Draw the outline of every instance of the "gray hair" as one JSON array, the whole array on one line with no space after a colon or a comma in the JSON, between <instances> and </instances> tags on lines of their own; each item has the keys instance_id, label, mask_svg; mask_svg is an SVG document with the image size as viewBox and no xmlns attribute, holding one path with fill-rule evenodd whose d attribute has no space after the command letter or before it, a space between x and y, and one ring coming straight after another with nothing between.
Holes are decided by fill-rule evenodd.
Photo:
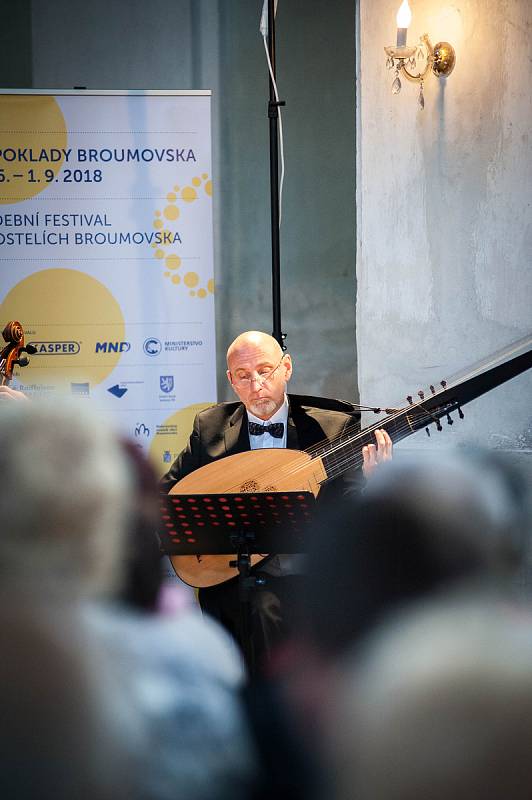
<instances>
[{"instance_id":1,"label":"gray hair","mask_svg":"<svg viewBox=\"0 0 532 800\"><path fill-rule=\"evenodd\" d=\"M2 581L41 589L44 583L52 591L100 592L110 590L118 579L122 540L126 523L126 510L129 503L129 479L124 458L112 431L84 407L62 399L53 403L3 402L0 411L0 573Z\"/></svg>"},{"instance_id":2,"label":"gray hair","mask_svg":"<svg viewBox=\"0 0 532 800\"><path fill-rule=\"evenodd\" d=\"M532 622L529 616L480 596L476 600L456 597L452 602L436 603L402 616L376 634L364 656L351 665L339 695L334 724L333 760L335 765L338 800L407 800L418 797L427 800L482 798L486 800L529 798L532 791L532 763L529 756L532 737Z\"/></svg>"}]
</instances>

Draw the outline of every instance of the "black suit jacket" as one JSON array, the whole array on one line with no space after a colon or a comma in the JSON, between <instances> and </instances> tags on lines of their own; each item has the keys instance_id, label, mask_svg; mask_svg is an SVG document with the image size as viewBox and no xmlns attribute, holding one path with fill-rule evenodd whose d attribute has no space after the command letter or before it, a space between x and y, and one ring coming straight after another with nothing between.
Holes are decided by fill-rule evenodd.
<instances>
[{"instance_id":1,"label":"black suit jacket","mask_svg":"<svg viewBox=\"0 0 532 800\"><path fill-rule=\"evenodd\" d=\"M196 469L223 457L250 450L247 413L244 405L238 401L217 404L202 411L195 418L192 433L186 447L181 453L161 481L162 491L169 491L173 485ZM288 395L289 407L287 426L287 448L304 450L326 439L330 440L349 430L355 432L360 431L360 415L350 403L331 399L293 395ZM325 494L330 496L333 485L335 494L359 483L359 474L348 470L343 477L343 481L336 480L326 489Z\"/></svg>"}]
</instances>

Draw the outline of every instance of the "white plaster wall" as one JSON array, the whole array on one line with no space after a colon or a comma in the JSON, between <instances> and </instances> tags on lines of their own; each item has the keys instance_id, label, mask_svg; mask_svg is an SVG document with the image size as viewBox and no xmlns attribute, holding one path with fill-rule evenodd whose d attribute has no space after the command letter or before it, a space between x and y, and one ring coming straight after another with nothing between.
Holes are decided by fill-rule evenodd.
<instances>
[{"instance_id":1,"label":"white plaster wall","mask_svg":"<svg viewBox=\"0 0 532 800\"><path fill-rule=\"evenodd\" d=\"M357 122L358 144L357 239L357 344L361 402L377 405L404 403L405 396L456 372L532 331L532 153L530 131L532 120L532 48L531 41L532 5L529 0L457 0L411 0L413 18L409 33L409 45L427 31L432 41L449 40L456 49L456 66L448 80L428 76L425 87L425 111L417 105L418 86L404 80L401 94L391 95L392 72L386 70L383 46L395 42L395 16L400 0L360 0ZM526 373L467 406L465 422L454 425L451 436L434 433L429 441L422 433L408 439L408 447L435 447L467 440L522 451L532 450L532 374Z\"/></svg>"}]
</instances>

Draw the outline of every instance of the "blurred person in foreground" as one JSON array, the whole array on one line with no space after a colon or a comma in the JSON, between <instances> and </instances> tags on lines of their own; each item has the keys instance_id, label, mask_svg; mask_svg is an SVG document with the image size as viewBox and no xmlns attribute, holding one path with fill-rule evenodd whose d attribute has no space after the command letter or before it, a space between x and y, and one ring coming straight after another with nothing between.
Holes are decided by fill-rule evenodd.
<instances>
[{"instance_id":1,"label":"blurred person in foreground","mask_svg":"<svg viewBox=\"0 0 532 800\"><path fill-rule=\"evenodd\" d=\"M149 792L146 796L163 800L186 796L188 800L236 800L246 797L255 775L255 759L239 695L245 676L244 665L236 644L215 620L202 616L200 609L178 585L167 585L162 580L160 547L154 532L159 520L159 488L153 468L135 443L124 440L119 443L128 461L134 489L126 540L124 581L111 607L92 604L86 613L86 618L120 672L127 677L123 690L128 697L128 706L136 709L143 720L145 743L138 754L137 763Z\"/></svg>"},{"instance_id":2,"label":"blurred person in foreground","mask_svg":"<svg viewBox=\"0 0 532 800\"><path fill-rule=\"evenodd\" d=\"M239 672L233 665L221 667L196 652L186 636L194 631L216 656L223 652L222 633L203 633L201 623L182 627L173 619L159 620L124 603L124 575L130 571L125 553L144 506L134 504L137 475L111 430L77 404L56 401L54 405L16 402L4 404L0 410L0 512L3 524L0 540L2 663L0 670L0 693L5 713L0 742L3 756L2 796L22 798L105 798L117 797L161 799L182 796L203 800L244 796L253 763L236 694Z\"/></svg>"},{"instance_id":3,"label":"blurred person in foreground","mask_svg":"<svg viewBox=\"0 0 532 800\"><path fill-rule=\"evenodd\" d=\"M321 742L337 671L345 655L358 647L375 628L398 610L459 587L481 587L485 593L512 599L514 578L523 558L528 527L525 483L496 453L464 452L404 463L384 464L360 497L348 496L331 516L319 518L310 537L307 576L299 612L298 636L272 660L269 681L255 687L248 701L265 773L278 797L313 797L320 780ZM292 754L284 763L279 756L279 743Z\"/></svg>"},{"instance_id":4,"label":"blurred person in foreground","mask_svg":"<svg viewBox=\"0 0 532 800\"><path fill-rule=\"evenodd\" d=\"M0 408L0 633L2 641L0 672L2 773L0 779L2 798L66 800L72 797L99 799L116 797L121 788L131 789L127 777L131 763L122 741L131 719L126 705L120 701L102 649L96 646L81 621L83 605L88 598L106 595L117 585L122 542L125 533L129 483L126 464L107 430L79 409L60 403L40 406L27 402L9 402Z\"/></svg>"},{"instance_id":5,"label":"blurred person in foreground","mask_svg":"<svg viewBox=\"0 0 532 800\"><path fill-rule=\"evenodd\" d=\"M300 624L305 639L326 658L335 658L354 645L391 611L459 583L479 583L498 591L509 591L528 549L529 511L528 487L521 474L502 454L478 449L465 450L417 457L415 461L385 464L373 478L360 498L348 498L334 518L318 520L311 538L307 590L300 611ZM330 533L334 532L334 547Z\"/></svg>"},{"instance_id":6,"label":"blurred person in foreground","mask_svg":"<svg viewBox=\"0 0 532 800\"><path fill-rule=\"evenodd\" d=\"M450 800L528 800L532 795L532 760L529 753L532 740L532 619L529 612L518 614L511 607L473 592L438 600L400 613L377 630L342 671L329 721L329 780L324 797L336 800Z\"/></svg>"}]
</instances>

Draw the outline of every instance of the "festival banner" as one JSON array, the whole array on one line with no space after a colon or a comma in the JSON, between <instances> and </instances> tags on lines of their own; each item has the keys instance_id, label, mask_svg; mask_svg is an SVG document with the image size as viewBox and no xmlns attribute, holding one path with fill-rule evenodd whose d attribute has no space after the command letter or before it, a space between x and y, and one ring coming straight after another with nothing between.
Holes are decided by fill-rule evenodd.
<instances>
[{"instance_id":1,"label":"festival banner","mask_svg":"<svg viewBox=\"0 0 532 800\"><path fill-rule=\"evenodd\" d=\"M18 92L3 90L0 97L0 326L15 318L24 326L26 341L38 349L27 367L15 374L15 385L33 398L67 392L89 402L149 453L161 475L186 443L196 411L216 401L210 102L210 92Z\"/></svg>"}]
</instances>

